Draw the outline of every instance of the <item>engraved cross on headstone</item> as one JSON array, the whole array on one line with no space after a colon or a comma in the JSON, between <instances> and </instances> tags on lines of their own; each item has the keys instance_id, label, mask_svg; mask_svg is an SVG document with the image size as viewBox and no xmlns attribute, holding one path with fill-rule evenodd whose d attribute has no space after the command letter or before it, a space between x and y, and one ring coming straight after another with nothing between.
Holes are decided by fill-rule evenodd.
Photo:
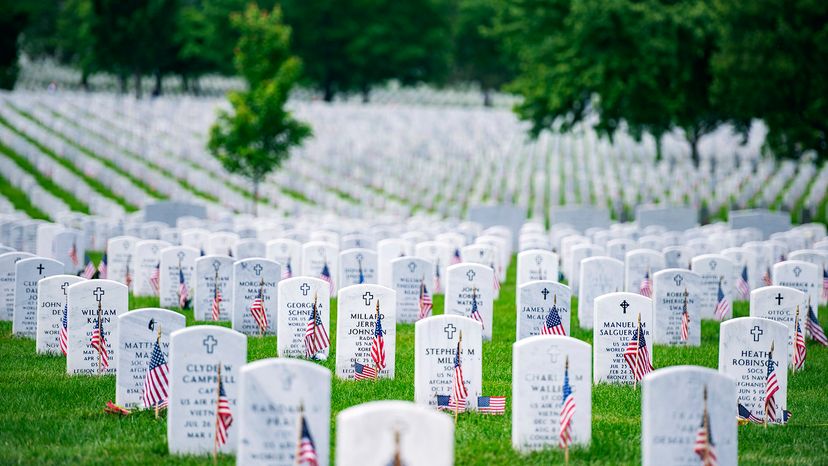
<instances>
[{"instance_id":1,"label":"engraved cross on headstone","mask_svg":"<svg viewBox=\"0 0 828 466\"><path fill-rule=\"evenodd\" d=\"M65 289L71 284L68 282L64 282L61 286L64 296L65 295L67 294L67 290Z\"/></svg>"},{"instance_id":2,"label":"engraved cross on headstone","mask_svg":"<svg viewBox=\"0 0 828 466\"><path fill-rule=\"evenodd\" d=\"M468 281L473 281L476 274L474 271L475 270L469 270L467 273Z\"/></svg>"},{"instance_id":3,"label":"engraved cross on headstone","mask_svg":"<svg viewBox=\"0 0 828 466\"><path fill-rule=\"evenodd\" d=\"M793 270L794 273L797 278L799 277L802 271L802 269L798 266L796 266Z\"/></svg>"},{"instance_id":4,"label":"engraved cross on headstone","mask_svg":"<svg viewBox=\"0 0 828 466\"><path fill-rule=\"evenodd\" d=\"M753 338L754 342L758 342L760 337L764 332L760 327L761 326L757 325L749 332L753 335Z\"/></svg>"},{"instance_id":5,"label":"engraved cross on headstone","mask_svg":"<svg viewBox=\"0 0 828 466\"><path fill-rule=\"evenodd\" d=\"M300 286L300 290L302 291L303 296L307 296L310 288L310 286L305 282Z\"/></svg>"},{"instance_id":6,"label":"engraved cross on headstone","mask_svg":"<svg viewBox=\"0 0 828 466\"><path fill-rule=\"evenodd\" d=\"M102 297L105 293L105 291L99 286L93 291L93 295L95 295L97 302L101 303Z\"/></svg>"},{"instance_id":7,"label":"engraved cross on headstone","mask_svg":"<svg viewBox=\"0 0 828 466\"><path fill-rule=\"evenodd\" d=\"M709 263L709 267L711 270L715 270L717 267L717 261L715 260L710 260Z\"/></svg>"},{"instance_id":8,"label":"engraved cross on headstone","mask_svg":"<svg viewBox=\"0 0 828 466\"><path fill-rule=\"evenodd\" d=\"M203 341L203 346L205 347L208 354L213 354L214 350L218 343L218 342L212 335L208 335Z\"/></svg>"},{"instance_id":9,"label":"engraved cross on headstone","mask_svg":"<svg viewBox=\"0 0 828 466\"><path fill-rule=\"evenodd\" d=\"M177 254L178 260L179 258L179 263L181 262L186 255L183 251L179 251Z\"/></svg>"},{"instance_id":10,"label":"engraved cross on headstone","mask_svg":"<svg viewBox=\"0 0 828 466\"><path fill-rule=\"evenodd\" d=\"M417 267L416 263L412 261L408 265L408 267L411 273L414 273Z\"/></svg>"},{"instance_id":11,"label":"engraved cross on headstone","mask_svg":"<svg viewBox=\"0 0 828 466\"><path fill-rule=\"evenodd\" d=\"M262 265L258 263L254 265L253 269L256 274L256 276L260 276L263 269Z\"/></svg>"},{"instance_id":12,"label":"engraved cross on headstone","mask_svg":"<svg viewBox=\"0 0 828 466\"><path fill-rule=\"evenodd\" d=\"M676 285L677 286L681 286L681 284L683 281L683 276L679 274L676 274L673 279Z\"/></svg>"},{"instance_id":13,"label":"engraved cross on headstone","mask_svg":"<svg viewBox=\"0 0 828 466\"><path fill-rule=\"evenodd\" d=\"M781 305L782 300L784 299L780 292L778 293L776 297L772 298L776 300L777 300L777 305Z\"/></svg>"},{"instance_id":14,"label":"engraved cross on headstone","mask_svg":"<svg viewBox=\"0 0 828 466\"><path fill-rule=\"evenodd\" d=\"M554 347L550 347L547 353L550 357L550 361L552 364L556 364L557 362L558 357L560 354L559 348L556 346L552 346Z\"/></svg>"},{"instance_id":15,"label":"engraved cross on headstone","mask_svg":"<svg viewBox=\"0 0 828 466\"><path fill-rule=\"evenodd\" d=\"M543 257L541 255L537 255L536 257L535 255L535 261L537 265L540 265L543 261Z\"/></svg>"},{"instance_id":16,"label":"engraved cross on headstone","mask_svg":"<svg viewBox=\"0 0 828 466\"><path fill-rule=\"evenodd\" d=\"M366 292L362 297L364 301L366 306L370 305L374 297L371 292Z\"/></svg>"},{"instance_id":17,"label":"engraved cross on headstone","mask_svg":"<svg viewBox=\"0 0 828 466\"><path fill-rule=\"evenodd\" d=\"M626 314L627 310L627 309L630 305L625 299L620 305L623 310L623 313Z\"/></svg>"},{"instance_id":18,"label":"engraved cross on headstone","mask_svg":"<svg viewBox=\"0 0 828 466\"><path fill-rule=\"evenodd\" d=\"M444 326L444 331L446 334L448 339L453 339L453 337L456 331L457 331L456 327L452 324L448 324L445 328Z\"/></svg>"},{"instance_id":19,"label":"engraved cross on headstone","mask_svg":"<svg viewBox=\"0 0 828 466\"><path fill-rule=\"evenodd\" d=\"M217 273L219 271L221 264L218 260L214 260L212 263L212 267L213 267L215 272Z\"/></svg>"},{"instance_id":20,"label":"engraved cross on headstone","mask_svg":"<svg viewBox=\"0 0 828 466\"><path fill-rule=\"evenodd\" d=\"M39 275L42 275L43 273L44 267L42 263L40 263L37 268L38 272L39 270Z\"/></svg>"},{"instance_id":21,"label":"engraved cross on headstone","mask_svg":"<svg viewBox=\"0 0 828 466\"><path fill-rule=\"evenodd\" d=\"M544 300L547 300L547 297L550 292L546 287L540 292L543 294Z\"/></svg>"}]
</instances>

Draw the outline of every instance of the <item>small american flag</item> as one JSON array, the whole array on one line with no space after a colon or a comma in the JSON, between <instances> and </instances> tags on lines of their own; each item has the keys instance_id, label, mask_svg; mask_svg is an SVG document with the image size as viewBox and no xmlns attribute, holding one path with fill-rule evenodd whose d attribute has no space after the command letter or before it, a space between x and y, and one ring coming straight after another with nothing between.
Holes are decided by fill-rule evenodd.
<instances>
[{"instance_id":1,"label":"small american flag","mask_svg":"<svg viewBox=\"0 0 828 466\"><path fill-rule=\"evenodd\" d=\"M358 263L358 284L364 284L365 282L365 277L362 266L362 262L360 260Z\"/></svg>"},{"instance_id":2,"label":"small american flag","mask_svg":"<svg viewBox=\"0 0 828 466\"><path fill-rule=\"evenodd\" d=\"M354 380L377 379L377 372L374 368L355 362L354 365Z\"/></svg>"},{"instance_id":3,"label":"small american flag","mask_svg":"<svg viewBox=\"0 0 828 466\"><path fill-rule=\"evenodd\" d=\"M78 275L87 279L92 279L96 273L97 269L94 263L87 254L84 258L86 264L84 270Z\"/></svg>"},{"instance_id":4,"label":"small american flag","mask_svg":"<svg viewBox=\"0 0 828 466\"><path fill-rule=\"evenodd\" d=\"M129 288L131 286L132 282L132 277L130 272L129 263L127 263L126 267L124 284Z\"/></svg>"},{"instance_id":5,"label":"small american flag","mask_svg":"<svg viewBox=\"0 0 828 466\"><path fill-rule=\"evenodd\" d=\"M441 410L451 411L454 412L455 410L459 413L464 413L466 408L465 403L459 404L455 403L455 402L451 396L447 395L436 395L437 399L437 408Z\"/></svg>"},{"instance_id":6,"label":"small american flag","mask_svg":"<svg viewBox=\"0 0 828 466\"><path fill-rule=\"evenodd\" d=\"M188 289L180 264L179 267L179 284L178 288L179 302L179 306L181 309L185 309L189 308L189 296Z\"/></svg>"},{"instance_id":7,"label":"small american flag","mask_svg":"<svg viewBox=\"0 0 828 466\"><path fill-rule=\"evenodd\" d=\"M100 315L100 307L98 315L91 337L90 344L98 353L100 357L101 368L106 369L109 367L107 345L104 334L102 321Z\"/></svg>"},{"instance_id":8,"label":"small american flag","mask_svg":"<svg viewBox=\"0 0 828 466\"><path fill-rule=\"evenodd\" d=\"M722 279L720 279L718 285L717 297L717 301L715 309L715 315L718 320L724 320L724 319L730 311L731 307L730 301L725 295L722 288Z\"/></svg>"},{"instance_id":9,"label":"small american flag","mask_svg":"<svg viewBox=\"0 0 828 466\"><path fill-rule=\"evenodd\" d=\"M419 305L419 310L418 319L423 319L430 316L432 312L433 304L431 296L425 284L424 280L421 280L420 286L419 299L418 303Z\"/></svg>"},{"instance_id":10,"label":"small american flag","mask_svg":"<svg viewBox=\"0 0 828 466\"><path fill-rule=\"evenodd\" d=\"M561 318L556 307L556 296L553 296L553 305L550 309L540 330L540 335L560 335L565 336L566 334Z\"/></svg>"},{"instance_id":11,"label":"small american flag","mask_svg":"<svg viewBox=\"0 0 828 466\"><path fill-rule=\"evenodd\" d=\"M214 286L214 295L212 300L211 309L211 316L213 321L218 321L220 317L220 304L222 301L222 295L219 289L219 284L218 273L216 276Z\"/></svg>"},{"instance_id":12,"label":"small american flag","mask_svg":"<svg viewBox=\"0 0 828 466\"><path fill-rule=\"evenodd\" d=\"M434 291L435 293L439 293L442 289L441 284L441 280L440 269L439 258L435 265L434 286Z\"/></svg>"},{"instance_id":13,"label":"small american flag","mask_svg":"<svg viewBox=\"0 0 828 466\"><path fill-rule=\"evenodd\" d=\"M297 465L301 465L318 466L318 457L313 439L309 431L307 420L303 414L301 417L301 432L299 442L297 460Z\"/></svg>"},{"instance_id":14,"label":"small american flag","mask_svg":"<svg viewBox=\"0 0 828 466\"><path fill-rule=\"evenodd\" d=\"M160 334L156 340L150 360L149 366L145 378L143 388L144 392L142 398L144 407L149 408L157 406L168 399L169 386L168 373L168 366L159 344Z\"/></svg>"},{"instance_id":15,"label":"small american flag","mask_svg":"<svg viewBox=\"0 0 828 466\"><path fill-rule=\"evenodd\" d=\"M256 295L249 309L258 326L261 333L264 333L268 328L268 320L266 311L264 306L263 291L263 280Z\"/></svg>"},{"instance_id":16,"label":"small american flag","mask_svg":"<svg viewBox=\"0 0 828 466\"><path fill-rule=\"evenodd\" d=\"M822 294L823 300L828 300L828 268L824 268L826 269L823 269L823 279Z\"/></svg>"},{"instance_id":17,"label":"small american flag","mask_svg":"<svg viewBox=\"0 0 828 466\"><path fill-rule=\"evenodd\" d=\"M766 286L772 286L773 284L772 280L772 276L770 267L768 267L765 272L762 278L763 282Z\"/></svg>"},{"instance_id":18,"label":"small american flag","mask_svg":"<svg viewBox=\"0 0 828 466\"><path fill-rule=\"evenodd\" d=\"M78 250L75 242L73 242L68 252L69 257L72 262L73 266L77 266L79 262L78 254Z\"/></svg>"},{"instance_id":19,"label":"small american flag","mask_svg":"<svg viewBox=\"0 0 828 466\"><path fill-rule=\"evenodd\" d=\"M821 325L820 324L815 311L809 300L808 307L808 314L806 322L806 328L812 339L824 346L828 346L828 339Z\"/></svg>"},{"instance_id":20,"label":"small american flag","mask_svg":"<svg viewBox=\"0 0 828 466\"><path fill-rule=\"evenodd\" d=\"M59 345L62 352L65 356L68 352L68 323L67 319L68 313L68 302L66 300L62 316L60 329L59 330Z\"/></svg>"},{"instance_id":21,"label":"small american flag","mask_svg":"<svg viewBox=\"0 0 828 466\"><path fill-rule=\"evenodd\" d=\"M740 295L743 300L748 300L750 296L750 287L748 279L748 274L747 265L744 265L742 269L741 273L737 281L737 287L739 291Z\"/></svg>"},{"instance_id":22,"label":"small american flag","mask_svg":"<svg viewBox=\"0 0 828 466\"><path fill-rule=\"evenodd\" d=\"M500 292L501 286L498 276L497 270L493 262L490 266L492 268L493 272L493 288L496 294Z\"/></svg>"},{"instance_id":23,"label":"small american flag","mask_svg":"<svg viewBox=\"0 0 828 466\"><path fill-rule=\"evenodd\" d=\"M379 307L379 300L377 300L376 310L377 316L375 327L374 336L372 340L371 349L370 351L372 359L378 372L382 370L386 367L386 356L384 343L384 339L381 321L381 315Z\"/></svg>"},{"instance_id":24,"label":"small american flag","mask_svg":"<svg viewBox=\"0 0 828 466\"><path fill-rule=\"evenodd\" d=\"M454 251L453 256L452 254L450 265L453 265L461 263L462 261L460 250L459 248L455 248Z\"/></svg>"},{"instance_id":25,"label":"small american flag","mask_svg":"<svg viewBox=\"0 0 828 466\"><path fill-rule=\"evenodd\" d=\"M567 356L565 364L564 382L562 388L562 406L559 418L559 447L564 448L569 446L572 440L571 433L571 426L572 420L576 411L576 403L572 388L569 382L569 377L568 373L569 361Z\"/></svg>"},{"instance_id":26,"label":"small american flag","mask_svg":"<svg viewBox=\"0 0 828 466\"><path fill-rule=\"evenodd\" d=\"M650 278L650 274L649 269L645 274L645 275L642 281L641 280L639 291L641 295L648 297L652 297L652 283Z\"/></svg>"},{"instance_id":27,"label":"small american flag","mask_svg":"<svg viewBox=\"0 0 828 466\"><path fill-rule=\"evenodd\" d=\"M98 266L97 268L100 280L101 279L106 279L107 277L107 272L108 262L107 253L105 252L102 257L101 261Z\"/></svg>"},{"instance_id":28,"label":"small american flag","mask_svg":"<svg viewBox=\"0 0 828 466\"><path fill-rule=\"evenodd\" d=\"M219 367L218 376L218 391L219 393L216 408L216 430L215 441L218 446L224 445L227 441L228 431L233 422L233 416L230 408L230 404L225 391L223 383L221 379L221 371Z\"/></svg>"},{"instance_id":29,"label":"small american flag","mask_svg":"<svg viewBox=\"0 0 828 466\"><path fill-rule=\"evenodd\" d=\"M699 457L703 466L717 466L717 459L711 431L709 414L707 408L706 387L705 389L705 399L704 408L701 425L697 433L694 445L694 451Z\"/></svg>"},{"instance_id":30,"label":"small american flag","mask_svg":"<svg viewBox=\"0 0 828 466\"><path fill-rule=\"evenodd\" d=\"M481 326L485 327L484 322L477 303L476 288L473 288L472 293L473 291L472 298L472 305L470 313L470 317L475 320L481 323Z\"/></svg>"},{"instance_id":31,"label":"small american flag","mask_svg":"<svg viewBox=\"0 0 828 466\"><path fill-rule=\"evenodd\" d=\"M306 327L306 331L304 336L305 350L306 356L310 358L329 347L330 345L329 337L324 325L317 307L317 298L315 296L311 314Z\"/></svg>"},{"instance_id":32,"label":"small american flag","mask_svg":"<svg viewBox=\"0 0 828 466\"><path fill-rule=\"evenodd\" d=\"M322 269L320 274L320 278L329 284L329 288L331 293L333 293L334 287L334 283L328 266L327 262L325 262Z\"/></svg>"},{"instance_id":33,"label":"small american flag","mask_svg":"<svg viewBox=\"0 0 828 466\"><path fill-rule=\"evenodd\" d=\"M485 414L501 415L505 413L506 401L506 396L478 396L478 412Z\"/></svg>"},{"instance_id":34,"label":"small american flag","mask_svg":"<svg viewBox=\"0 0 828 466\"><path fill-rule=\"evenodd\" d=\"M454 371L452 387L452 398L457 406L465 406L468 395L468 391L464 382L461 359L461 351L462 333L458 340L458 342L454 362Z\"/></svg>"},{"instance_id":35,"label":"small american flag","mask_svg":"<svg viewBox=\"0 0 828 466\"><path fill-rule=\"evenodd\" d=\"M681 322L680 335L681 341L687 341L689 337L689 330L690 318L688 310L688 292L686 288L684 294L684 299L683 308L681 316Z\"/></svg>"},{"instance_id":36,"label":"small american flag","mask_svg":"<svg viewBox=\"0 0 828 466\"><path fill-rule=\"evenodd\" d=\"M289 256L286 263L286 264L282 271L281 276L282 279L285 279L292 278L293 275L292 272L291 260Z\"/></svg>"},{"instance_id":37,"label":"small american flag","mask_svg":"<svg viewBox=\"0 0 828 466\"><path fill-rule=\"evenodd\" d=\"M742 404L738 402L738 408L737 421L742 425L749 423L763 424L764 422L762 419L756 416Z\"/></svg>"},{"instance_id":38,"label":"small american flag","mask_svg":"<svg viewBox=\"0 0 828 466\"><path fill-rule=\"evenodd\" d=\"M151 274L149 280L150 285L156 295L160 295L160 263L159 261L153 270Z\"/></svg>"},{"instance_id":39,"label":"small american flag","mask_svg":"<svg viewBox=\"0 0 828 466\"><path fill-rule=\"evenodd\" d=\"M795 318L795 336L794 341L795 345L793 357L793 365L795 370L800 370L804 367L807 351L804 335L801 328L799 318L799 308L798 306Z\"/></svg>"},{"instance_id":40,"label":"small american flag","mask_svg":"<svg viewBox=\"0 0 828 466\"><path fill-rule=\"evenodd\" d=\"M624 358L631 370L636 381L641 381L645 375L652 371L653 369L650 359L645 337L639 316L638 324L632 338L628 344L624 353Z\"/></svg>"},{"instance_id":41,"label":"small american flag","mask_svg":"<svg viewBox=\"0 0 828 466\"><path fill-rule=\"evenodd\" d=\"M765 400L764 407L766 416L769 422L776 422L776 411L777 407L775 399L775 394L779 391L779 387L775 369L776 364L773 360L772 356L773 352L773 342L771 348L768 354L766 383L765 384Z\"/></svg>"}]
</instances>

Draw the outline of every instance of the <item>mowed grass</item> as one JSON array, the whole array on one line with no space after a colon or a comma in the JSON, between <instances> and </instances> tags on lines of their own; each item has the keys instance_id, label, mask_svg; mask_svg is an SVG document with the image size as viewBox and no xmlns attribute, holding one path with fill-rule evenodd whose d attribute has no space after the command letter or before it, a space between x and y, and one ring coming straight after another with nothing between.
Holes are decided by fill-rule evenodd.
<instances>
[{"instance_id":1,"label":"mowed grass","mask_svg":"<svg viewBox=\"0 0 828 466\"><path fill-rule=\"evenodd\" d=\"M0 330L0 464L205 464L207 457L174 457L167 454L166 423L147 412L118 417L102 413L106 401L114 399L115 377L67 377L63 358L35 355L34 341L11 337L11 324L2 322ZM808 342L807 371L790 376L788 406L794 416L788 426L767 428L751 425L739 427L740 464L805 465L828 464L828 349ZM640 464L640 392L628 386L593 386L593 437L590 447L572 449L571 464ZM455 458L458 465L533 464L563 464L564 456L556 449L522 456L511 449L511 409L505 416L461 415L455 437ZM335 441L336 414L351 406L379 399L414 400L414 325L397 326L396 379L371 382L333 381L331 430ZM484 343L483 394L511 396L511 347L515 338L514 265L495 308L493 341ZM675 348L656 346L654 353L655 367L689 364L717 367L718 323L704 321L702 346L698 348ZM248 338L248 358L254 360L276 356L276 337ZM156 298L131 298L130 308L157 306ZM573 311L574 336L591 343L592 332L580 330ZM737 316L748 315L747 303L736 303ZM442 312L443 296L435 296L435 309ZM193 321L192 312L185 312L188 325L210 323ZM219 463L231 464L236 460L231 456L223 456ZM324 365L333 370L334 355ZM828 320L828 314L822 309L823 321ZM335 328L334 312L331 326Z\"/></svg>"}]
</instances>

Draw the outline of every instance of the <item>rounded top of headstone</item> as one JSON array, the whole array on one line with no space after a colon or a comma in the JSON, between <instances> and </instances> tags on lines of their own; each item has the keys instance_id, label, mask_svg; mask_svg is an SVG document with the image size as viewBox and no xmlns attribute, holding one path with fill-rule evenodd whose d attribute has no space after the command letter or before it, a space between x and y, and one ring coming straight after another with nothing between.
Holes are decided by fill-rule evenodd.
<instances>
[{"instance_id":1,"label":"rounded top of headstone","mask_svg":"<svg viewBox=\"0 0 828 466\"><path fill-rule=\"evenodd\" d=\"M321 376L325 376L330 379L332 375L331 371L325 367L308 361L294 358L266 358L245 364L240 371L243 374L250 372L254 372L276 368L294 368L298 370L309 372L316 372Z\"/></svg>"}]
</instances>

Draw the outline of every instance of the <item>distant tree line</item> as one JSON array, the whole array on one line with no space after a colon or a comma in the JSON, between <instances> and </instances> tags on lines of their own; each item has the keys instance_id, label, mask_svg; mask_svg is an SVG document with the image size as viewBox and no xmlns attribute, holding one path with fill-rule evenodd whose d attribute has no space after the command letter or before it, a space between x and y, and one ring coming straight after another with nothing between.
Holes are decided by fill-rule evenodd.
<instances>
[{"instance_id":1,"label":"distant tree line","mask_svg":"<svg viewBox=\"0 0 828 466\"><path fill-rule=\"evenodd\" d=\"M681 130L690 144L692 159L699 163L698 141L726 121L745 134L753 118L763 119L770 129L766 145L779 157L799 157L811 151L824 161L828 154L828 0L261 0L253 2L266 12L279 5L283 22L292 30L290 48L302 63L301 85L319 90L327 102L339 94L359 93L369 100L371 88L394 79L403 84L478 83L489 105L492 90L504 88L524 98L515 111L531 123L534 134L546 129L565 130L597 114L596 130L609 137L622 128L639 137L648 132L658 139L668 131ZM243 11L249 0L0 0L0 87L11 88L15 79L19 52L34 58L49 56L80 69L84 85L93 73L106 72L118 77L125 92L131 81L139 96L143 77L154 76L156 94L161 93L163 76L179 75L187 90L198 92L198 78L208 73L235 74L233 58L240 31L231 25L230 14Z\"/></svg>"},{"instance_id":2,"label":"distant tree line","mask_svg":"<svg viewBox=\"0 0 828 466\"><path fill-rule=\"evenodd\" d=\"M234 74L233 56L240 32L231 25L231 14L243 11L251 2L267 12L278 4L282 12L284 23L292 29L291 48L303 63L302 84L319 90L327 102L339 94L361 93L367 101L372 87L394 79L404 85L420 83L444 84L452 81L475 82L481 86L488 104L490 92L512 78L514 69L499 50L497 39L483 35L483 30L494 22L496 0L155 0L0 0L4 26L1 62L5 77L0 84L9 89L13 84L18 52L23 52L33 58L52 57L81 71L82 85L87 87L92 73L105 72L118 76L124 93L131 86L140 97L142 79L147 75L155 78L154 95L163 92L162 77L170 75L179 75L188 91L198 92L198 78L209 73Z\"/></svg>"}]
</instances>

